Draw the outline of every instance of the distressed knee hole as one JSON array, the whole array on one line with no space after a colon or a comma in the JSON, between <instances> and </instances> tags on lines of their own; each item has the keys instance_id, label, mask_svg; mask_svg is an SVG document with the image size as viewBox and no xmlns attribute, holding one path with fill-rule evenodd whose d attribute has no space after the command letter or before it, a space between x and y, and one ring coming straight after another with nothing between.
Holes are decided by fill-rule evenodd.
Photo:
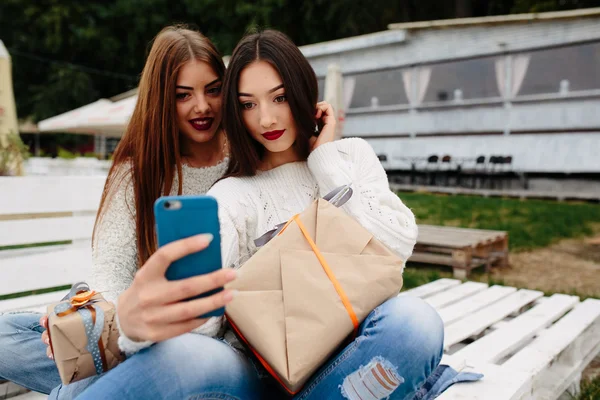
<instances>
[{"instance_id":1,"label":"distressed knee hole","mask_svg":"<svg viewBox=\"0 0 600 400\"><path fill-rule=\"evenodd\" d=\"M340 386L343 397L349 400L375 400L384 399L390 396L405 380L397 374L396 367L386 360L381 357L374 357L366 366L362 366L356 371L345 378L342 385Z\"/></svg>"}]
</instances>

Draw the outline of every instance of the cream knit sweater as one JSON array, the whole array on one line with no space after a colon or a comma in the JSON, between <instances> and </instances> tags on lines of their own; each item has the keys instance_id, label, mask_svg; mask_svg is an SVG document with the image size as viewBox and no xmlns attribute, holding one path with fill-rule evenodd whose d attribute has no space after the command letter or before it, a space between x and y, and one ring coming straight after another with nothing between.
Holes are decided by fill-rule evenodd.
<instances>
[{"instance_id":1,"label":"cream knit sweater","mask_svg":"<svg viewBox=\"0 0 600 400\"><path fill-rule=\"evenodd\" d=\"M268 171L257 173L254 177L230 178L218 182L207 193L216 198L219 204L219 218L221 227L222 254L224 266L238 267L257 251L253 240L278 224L301 212L316 199L345 184L351 183L354 193L343 209L404 260L410 257L417 238L417 227L413 213L402 202L397 195L390 190L386 174L373 150L367 142L361 139L353 138L324 144L311 153L307 161L286 164ZM215 337L222 329L223 318L212 318L196 332ZM121 337L120 344L122 350L130 354L150 345L149 341L142 343L134 342L125 337Z\"/></svg>"}]
</instances>

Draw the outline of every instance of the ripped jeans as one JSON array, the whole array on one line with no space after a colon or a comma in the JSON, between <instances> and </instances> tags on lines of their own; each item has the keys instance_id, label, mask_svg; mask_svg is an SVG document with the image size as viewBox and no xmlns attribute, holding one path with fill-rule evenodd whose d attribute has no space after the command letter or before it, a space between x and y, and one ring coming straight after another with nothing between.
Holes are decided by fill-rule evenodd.
<instances>
[{"instance_id":1,"label":"ripped jeans","mask_svg":"<svg viewBox=\"0 0 600 400\"><path fill-rule=\"evenodd\" d=\"M443 349L443 323L435 310L421 299L406 296L391 299L375 309L361 324L358 337L324 365L294 398L300 400L345 399L353 400L398 399L411 399L441 360ZM198 335L187 334L155 345L138 353L101 377L78 397L78 399L101 399L108 398L131 399L231 399L238 400L283 399L288 397L273 387L272 381L252 361L223 342Z\"/></svg>"}]
</instances>

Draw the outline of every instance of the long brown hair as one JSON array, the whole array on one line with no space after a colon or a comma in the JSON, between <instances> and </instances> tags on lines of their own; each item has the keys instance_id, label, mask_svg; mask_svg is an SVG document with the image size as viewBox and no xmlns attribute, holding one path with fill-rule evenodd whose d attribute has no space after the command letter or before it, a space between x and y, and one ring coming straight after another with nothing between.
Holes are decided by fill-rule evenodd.
<instances>
[{"instance_id":1,"label":"long brown hair","mask_svg":"<svg viewBox=\"0 0 600 400\"><path fill-rule=\"evenodd\" d=\"M256 61L266 61L274 67L281 77L291 111L297 127L297 137L295 145L300 157L306 160L310 151L310 138L315 135L316 122L315 117L318 94L317 78L310 64L295 44L283 33L273 30L267 30L251 34L243 38L235 48L229 61L223 85L223 123L229 141L230 157L230 165L225 177L236 176L251 176L255 175L264 153L264 147L252 138L245 128L242 117L242 111L238 98L239 77L244 68Z\"/></svg>"},{"instance_id":2,"label":"long brown hair","mask_svg":"<svg viewBox=\"0 0 600 400\"><path fill-rule=\"evenodd\" d=\"M178 194L182 194L182 165L180 153L180 142L176 113L176 82L179 71L190 60L196 60L208 63L220 78L224 77L225 69L221 56L211 41L200 33L181 25L165 27L154 39L142 73L138 90L138 100L126 130L113 155L113 163L108 174L96 219L94 235L108 206L110 196L121 183L124 174L118 174L119 168L124 166L129 168L134 193L135 219L137 239L138 266L142 266L157 249L153 206L155 200L161 196L170 194L176 170L178 178Z\"/></svg>"}]
</instances>

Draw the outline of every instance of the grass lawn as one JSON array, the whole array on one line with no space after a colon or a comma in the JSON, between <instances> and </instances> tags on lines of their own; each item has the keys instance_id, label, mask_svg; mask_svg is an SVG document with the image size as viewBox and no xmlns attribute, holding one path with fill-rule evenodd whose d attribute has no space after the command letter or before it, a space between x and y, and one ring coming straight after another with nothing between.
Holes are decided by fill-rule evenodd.
<instances>
[{"instance_id":1,"label":"grass lawn","mask_svg":"<svg viewBox=\"0 0 600 400\"><path fill-rule=\"evenodd\" d=\"M563 239L580 237L592 235L600 230L600 206L596 204L573 202L563 202L539 200L526 200L445 195L421 193L399 193L400 199L414 211L418 224L425 224L509 231L509 247L512 254L530 250L544 248ZM443 277L452 277L451 268L408 263L404 276L404 289L409 289ZM483 267L473 271L471 279L487 282L491 284L503 284L501 279L488 276L482 273Z\"/></svg>"},{"instance_id":2,"label":"grass lawn","mask_svg":"<svg viewBox=\"0 0 600 400\"><path fill-rule=\"evenodd\" d=\"M509 245L512 252L548 246L559 239L576 237L593 234L593 224L600 224L600 206L596 204L582 203L573 203L539 200L527 200L440 195L416 193L400 193L401 200L414 211L418 224L425 224L451 226L481 229L504 230L509 232Z\"/></svg>"}]
</instances>

